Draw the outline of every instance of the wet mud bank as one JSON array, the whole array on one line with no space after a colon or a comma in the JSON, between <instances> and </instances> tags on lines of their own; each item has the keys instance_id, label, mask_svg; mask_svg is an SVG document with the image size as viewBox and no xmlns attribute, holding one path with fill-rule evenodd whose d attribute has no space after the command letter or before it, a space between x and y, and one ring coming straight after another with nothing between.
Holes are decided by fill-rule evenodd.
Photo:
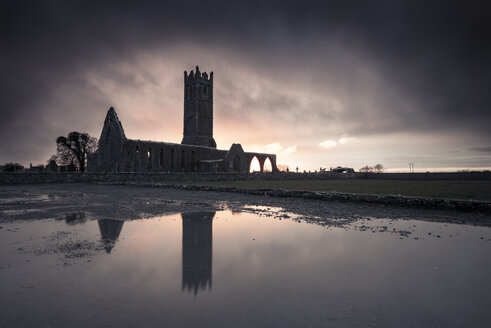
<instances>
[{"instance_id":1,"label":"wet mud bank","mask_svg":"<svg viewBox=\"0 0 491 328\"><path fill-rule=\"evenodd\" d=\"M258 190L242 192L235 188L235 192L230 192L228 188L187 186L183 185L141 185L75 184L42 184L44 185L0 186L0 223L15 220L60 219L70 222L99 219L131 220L181 212L229 210L233 212L252 212L280 218L296 217L300 220L326 224L334 224L350 222L362 219L382 218L387 219L412 219L437 222L460 223L484 226L491 226L491 214L472 211L465 212L448 208L429 208L398 206L374 203L318 198L318 193L304 193L294 198L295 193L287 193L287 196L274 196L270 191Z\"/></svg>"},{"instance_id":2,"label":"wet mud bank","mask_svg":"<svg viewBox=\"0 0 491 328\"><path fill-rule=\"evenodd\" d=\"M464 212L473 212L487 214L491 214L491 202L486 201L432 198L397 195L363 194L351 193L292 190L270 189L242 188L217 186L203 186L180 184L139 183L138 183L132 183L127 185L138 186L168 188L184 190L207 191L246 194L250 195L267 196L279 198L293 198L312 199L328 201L378 204L392 206L396 206L414 208L431 209L454 210Z\"/></svg>"}]
</instances>

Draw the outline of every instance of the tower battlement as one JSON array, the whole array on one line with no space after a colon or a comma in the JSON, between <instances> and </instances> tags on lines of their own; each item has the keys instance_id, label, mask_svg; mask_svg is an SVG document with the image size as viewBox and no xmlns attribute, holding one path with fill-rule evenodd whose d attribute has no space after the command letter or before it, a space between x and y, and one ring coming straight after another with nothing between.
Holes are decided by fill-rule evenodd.
<instances>
[{"instance_id":1,"label":"tower battlement","mask_svg":"<svg viewBox=\"0 0 491 328\"><path fill-rule=\"evenodd\" d=\"M213 84L213 72L210 72L210 73L209 77L206 72L201 73L198 66L196 66L196 71L195 73L192 69L189 74L185 70L184 73L184 79L185 85L192 84L198 82Z\"/></svg>"}]
</instances>

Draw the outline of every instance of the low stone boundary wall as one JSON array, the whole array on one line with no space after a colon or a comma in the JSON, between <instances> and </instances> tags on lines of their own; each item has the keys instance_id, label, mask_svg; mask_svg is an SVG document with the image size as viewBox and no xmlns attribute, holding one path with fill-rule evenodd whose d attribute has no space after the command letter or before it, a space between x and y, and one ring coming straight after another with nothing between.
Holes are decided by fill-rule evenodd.
<instances>
[{"instance_id":1,"label":"low stone boundary wall","mask_svg":"<svg viewBox=\"0 0 491 328\"><path fill-rule=\"evenodd\" d=\"M27 184L60 183L91 183L106 182L110 183L131 182L180 182L203 181L222 181L245 180L317 180L340 179L352 179L357 178L357 174L319 173L288 173L284 172L272 173L180 173L154 172L114 172L89 173L71 172L21 173L10 173L0 172L0 185Z\"/></svg>"},{"instance_id":2,"label":"low stone boundary wall","mask_svg":"<svg viewBox=\"0 0 491 328\"><path fill-rule=\"evenodd\" d=\"M359 178L373 179L396 180L491 180L491 172L437 172L433 173L429 172L427 173L356 173Z\"/></svg>"},{"instance_id":3,"label":"low stone boundary wall","mask_svg":"<svg viewBox=\"0 0 491 328\"><path fill-rule=\"evenodd\" d=\"M74 172L70 173L0 173L0 185L29 184L62 183L96 183L103 182L112 183L135 182L179 182L202 181L240 180L246 178L247 174L227 173L198 173L194 174L190 173L148 173L144 172L138 173L87 173Z\"/></svg>"},{"instance_id":4,"label":"low stone boundary wall","mask_svg":"<svg viewBox=\"0 0 491 328\"><path fill-rule=\"evenodd\" d=\"M331 192L319 192L296 190L260 189L213 186L202 186L179 184L169 184L142 183L138 184L128 184L131 185L149 187L172 188L177 189L203 191L226 192L242 193L252 195L256 195L276 197L291 197L331 201L354 202L359 202L416 208L427 208L478 212L481 213L491 214L491 202L485 201L462 200L414 197L410 196L394 195L362 194Z\"/></svg>"},{"instance_id":5,"label":"low stone boundary wall","mask_svg":"<svg viewBox=\"0 0 491 328\"><path fill-rule=\"evenodd\" d=\"M70 172L20 173L12 173L0 172L0 185L25 184L60 183L75 183L114 182L118 183L123 182L180 182L203 181L259 180L323 180L346 179L374 179L397 180L491 180L491 172L466 172L444 173L337 173L330 172L322 173L296 173L290 172L239 174L241 173L177 173L155 172L113 172L90 173Z\"/></svg>"}]
</instances>

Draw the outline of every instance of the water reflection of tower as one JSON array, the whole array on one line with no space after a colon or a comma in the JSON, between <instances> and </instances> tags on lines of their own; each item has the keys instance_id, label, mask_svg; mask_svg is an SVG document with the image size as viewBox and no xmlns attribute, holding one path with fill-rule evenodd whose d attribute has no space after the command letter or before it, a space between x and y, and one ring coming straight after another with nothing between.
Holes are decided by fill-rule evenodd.
<instances>
[{"instance_id":1,"label":"water reflection of tower","mask_svg":"<svg viewBox=\"0 0 491 328\"><path fill-rule=\"evenodd\" d=\"M216 212L195 212L193 213L182 213L182 280L182 289L193 291L196 296L199 289L206 289L207 285L211 290L212 284L212 221Z\"/></svg>"},{"instance_id":2,"label":"water reflection of tower","mask_svg":"<svg viewBox=\"0 0 491 328\"><path fill-rule=\"evenodd\" d=\"M106 253L110 254L121 232L124 221L115 220L109 219L98 220L99 229Z\"/></svg>"}]
</instances>

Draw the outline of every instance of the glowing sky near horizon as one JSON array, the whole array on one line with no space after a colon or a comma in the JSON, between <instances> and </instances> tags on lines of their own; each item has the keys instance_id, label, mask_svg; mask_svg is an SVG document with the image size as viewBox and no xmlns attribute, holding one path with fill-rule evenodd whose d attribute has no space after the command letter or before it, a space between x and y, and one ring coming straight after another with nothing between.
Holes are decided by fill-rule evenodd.
<instances>
[{"instance_id":1,"label":"glowing sky near horizon","mask_svg":"<svg viewBox=\"0 0 491 328\"><path fill-rule=\"evenodd\" d=\"M232 143L241 143L245 150L277 153L277 162L304 171L341 165L356 168L381 163L391 171L408 171L408 163L414 163L417 171L435 171L491 168L490 96L487 90L491 84L490 37L484 32L490 21L478 8L450 2L446 7L390 1L353 6L328 1L324 4L283 2L273 5L252 2L239 6L218 1L206 5L188 4L90 4L71 0L63 6L46 3L32 3L26 15L26 3L2 2L0 35L3 46L0 50L1 85L0 162L43 163L54 153L56 137L78 129L99 138L107 108L114 106L129 138L180 143L182 136L183 94L183 73L199 65L202 72L214 71L214 136L219 149L228 149Z\"/></svg>"}]
</instances>

